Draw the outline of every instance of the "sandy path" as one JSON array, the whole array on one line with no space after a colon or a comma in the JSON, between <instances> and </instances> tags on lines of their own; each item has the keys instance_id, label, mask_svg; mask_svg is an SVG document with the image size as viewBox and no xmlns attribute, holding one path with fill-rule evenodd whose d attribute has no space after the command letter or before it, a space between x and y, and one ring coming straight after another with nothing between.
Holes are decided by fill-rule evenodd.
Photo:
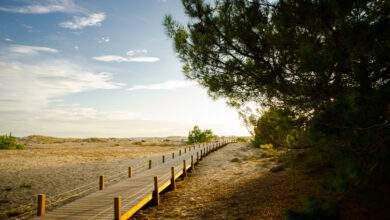
<instances>
[{"instance_id":1,"label":"sandy path","mask_svg":"<svg viewBox=\"0 0 390 220\"><path fill-rule=\"evenodd\" d=\"M157 208L153 207L142 210L135 216L135 219L278 219L282 218L282 208L295 208L301 205L300 198L304 195L310 193L307 187L311 180L293 175L289 171L271 172L268 170L276 165L275 159L271 158L264 158L263 151L239 143L237 144L231 144L212 154L207 157L196 167L196 171L187 179L178 183L178 189L173 192L168 192L161 196L161 205Z\"/></svg>"}]
</instances>

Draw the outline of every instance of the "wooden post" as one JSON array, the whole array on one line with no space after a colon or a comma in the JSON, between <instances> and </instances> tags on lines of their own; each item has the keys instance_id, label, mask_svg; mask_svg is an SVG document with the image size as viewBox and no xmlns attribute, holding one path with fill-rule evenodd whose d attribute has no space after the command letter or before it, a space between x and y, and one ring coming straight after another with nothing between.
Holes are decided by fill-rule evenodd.
<instances>
[{"instance_id":1,"label":"wooden post","mask_svg":"<svg viewBox=\"0 0 390 220\"><path fill-rule=\"evenodd\" d=\"M185 150L184 154L185 153L187 152L187 148L183 149Z\"/></svg>"},{"instance_id":2,"label":"wooden post","mask_svg":"<svg viewBox=\"0 0 390 220\"><path fill-rule=\"evenodd\" d=\"M172 160L174 157L174 153L172 153Z\"/></svg>"},{"instance_id":3,"label":"wooden post","mask_svg":"<svg viewBox=\"0 0 390 220\"><path fill-rule=\"evenodd\" d=\"M156 176L154 176L154 186L153 197L152 201L153 205L158 206L159 204L159 199L158 184L158 177Z\"/></svg>"},{"instance_id":4,"label":"wooden post","mask_svg":"<svg viewBox=\"0 0 390 220\"><path fill-rule=\"evenodd\" d=\"M117 196L119 197L115 197L114 200L114 220L121 220L121 214L122 216L121 211L122 208L121 203L121 196Z\"/></svg>"},{"instance_id":5,"label":"wooden post","mask_svg":"<svg viewBox=\"0 0 390 220\"><path fill-rule=\"evenodd\" d=\"M99 176L99 190L104 190L105 188L105 176Z\"/></svg>"},{"instance_id":6,"label":"wooden post","mask_svg":"<svg viewBox=\"0 0 390 220\"><path fill-rule=\"evenodd\" d=\"M183 160L183 173L182 178L183 180L186 176L187 177L186 161L187 160Z\"/></svg>"},{"instance_id":7,"label":"wooden post","mask_svg":"<svg viewBox=\"0 0 390 220\"><path fill-rule=\"evenodd\" d=\"M162 163L165 163L165 155L163 155L162 158Z\"/></svg>"},{"instance_id":8,"label":"wooden post","mask_svg":"<svg viewBox=\"0 0 390 220\"><path fill-rule=\"evenodd\" d=\"M149 160L149 169L153 168L152 167L152 160Z\"/></svg>"},{"instance_id":9,"label":"wooden post","mask_svg":"<svg viewBox=\"0 0 390 220\"><path fill-rule=\"evenodd\" d=\"M195 171L194 170L194 164L193 155L191 155L191 172Z\"/></svg>"},{"instance_id":10,"label":"wooden post","mask_svg":"<svg viewBox=\"0 0 390 220\"><path fill-rule=\"evenodd\" d=\"M196 163L200 162L199 161L199 154L198 153L200 152L197 152L196 155Z\"/></svg>"},{"instance_id":11,"label":"wooden post","mask_svg":"<svg viewBox=\"0 0 390 220\"><path fill-rule=\"evenodd\" d=\"M128 177L131 178L132 176L132 167L128 167Z\"/></svg>"},{"instance_id":12,"label":"wooden post","mask_svg":"<svg viewBox=\"0 0 390 220\"><path fill-rule=\"evenodd\" d=\"M179 156L181 156L181 150L179 150Z\"/></svg>"},{"instance_id":13,"label":"wooden post","mask_svg":"<svg viewBox=\"0 0 390 220\"><path fill-rule=\"evenodd\" d=\"M37 197L37 216L44 216L45 214L45 208L46 198L45 194L39 194Z\"/></svg>"},{"instance_id":14,"label":"wooden post","mask_svg":"<svg viewBox=\"0 0 390 220\"><path fill-rule=\"evenodd\" d=\"M171 189L174 191L176 188L175 178L175 174L174 167L171 167Z\"/></svg>"}]
</instances>

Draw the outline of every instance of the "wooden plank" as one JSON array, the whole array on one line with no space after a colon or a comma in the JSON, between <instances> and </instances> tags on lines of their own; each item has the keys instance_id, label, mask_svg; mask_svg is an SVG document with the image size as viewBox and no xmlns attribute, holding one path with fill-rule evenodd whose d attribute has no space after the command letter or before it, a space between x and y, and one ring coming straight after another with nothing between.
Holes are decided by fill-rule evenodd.
<instances>
[{"instance_id":1,"label":"wooden plank","mask_svg":"<svg viewBox=\"0 0 390 220\"><path fill-rule=\"evenodd\" d=\"M127 219L131 217L139 210L149 202L152 200L152 193L150 193L147 195L139 202L131 208L125 213L122 215L122 219Z\"/></svg>"},{"instance_id":2,"label":"wooden plank","mask_svg":"<svg viewBox=\"0 0 390 220\"><path fill-rule=\"evenodd\" d=\"M161 192L170 186L171 182L170 178L169 180L165 181L161 186L159 186L158 190L159 194Z\"/></svg>"}]
</instances>

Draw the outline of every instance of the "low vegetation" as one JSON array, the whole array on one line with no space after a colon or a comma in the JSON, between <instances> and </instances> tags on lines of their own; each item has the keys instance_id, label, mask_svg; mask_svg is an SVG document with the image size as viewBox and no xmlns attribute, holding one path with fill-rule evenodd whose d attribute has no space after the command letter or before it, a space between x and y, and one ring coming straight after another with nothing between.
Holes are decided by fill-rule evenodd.
<instances>
[{"instance_id":1,"label":"low vegetation","mask_svg":"<svg viewBox=\"0 0 390 220\"><path fill-rule=\"evenodd\" d=\"M252 139L249 137L238 137L235 139L238 143L239 142L245 143L250 141Z\"/></svg>"},{"instance_id":2,"label":"low vegetation","mask_svg":"<svg viewBox=\"0 0 390 220\"><path fill-rule=\"evenodd\" d=\"M187 141L188 144L199 143L208 142L215 138L216 137L210 129L202 130L197 126L194 126L192 130L189 133Z\"/></svg>"},{"instance_id":3,"label":"low vegetation","mask_svg":"<svg viewBox=\"0 0 390 220\"><path fill-rule=\"evenodd\" d=\"M345 203L357 194L371 195L358 203L362 206L368 206L374 204L381 204L376 200L383 191L373 188L371 184L379 184L387 176L376 169L379 164L389 167L389 164L380 155L376 155L371 152L367 151L366 147L378 141L384 141L380 134L374 134L367 130L363 133L358 131L353 132L342 129L338 130L339 134L330 135L331 131L324 126L323 116L314 117L307 123L303 123L300 117L287 110L272 107L267 110L256 120L252 120L254 131L254 136L252 141L252 145L264 149L267 155L276 156L280 158L285 168L291 168L308 173L319 180L319 186L321 193L317 195L305 198L304 207L300 210L286 210L285 213L288 219L322 219L337 218L341 208ZM346 114L345 109L337 111ZM357 148L364 152L356 152ZM369 155L375 156L369 160ZM300 152L293 152L298 148ZM370 139L374 136L379 139ZM382 190L387 188L383 186ZM357 207L358 210L363 207Z\"/></svg>"},{"instance_id":4,"label":"low vegetation","mask_svg":"<svg viewBox=\"0 0 390 220\"><path fill-rule=\"evenodd\" d=\"M17 143L17 139L10 134L6 134L4 135L0 135L0 149L22 149L26 146L25 145Z\"/></svg>"}]
</instances>

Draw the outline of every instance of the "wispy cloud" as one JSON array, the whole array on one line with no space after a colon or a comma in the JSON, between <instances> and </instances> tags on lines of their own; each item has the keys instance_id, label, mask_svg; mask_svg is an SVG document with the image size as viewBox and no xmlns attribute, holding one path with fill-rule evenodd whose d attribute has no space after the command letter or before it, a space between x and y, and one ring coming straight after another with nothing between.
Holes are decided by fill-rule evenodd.
<instances>
[{"instance_id":1,"label":"wispy cloud","mask_svg":"<svg viewBox=\"0 0 390 220\"><path fill-rule=\"evenodd\" d=\"M8 82L0 87L0 112L5 110L14 111L27 111L40 109L44 109L52 99L57 99L70 94L99 89L114 89L121 88L123 84L113 82L111 73L93 71L82 67L78 65L65 60L48 60L29 64L21 63L16 61L0 60L0 67L1 71L0 78L0 82Z\"/></svg>"},{"instance_id":2,"label":"wispy cloud","mask_svg":"<svg viewBox=\"0 0 390 220\"><path fill-rule=\"evenodd\" d=\"M140 49L142 50L129 50L126 54L129 56L134 56L139 55L146 54L149 52L145 49Z\"/></svg>"},{"instance_id":3,"label":"wispy cloud","mask_svg":"<svg viewBox=\"0 0 390 220\"><path fill-rule=\"evenodd\" d=\"M149 57L145 56L135 57L126 57L114 55L103 55L105 56L101 56L93 57L93 59L104 62L143 62L156 62L160 60L158 57Z\"/></svg>"},{"instance_id":4,"label":"wispy cloud","mask_svg":"<svg viewBox=\"0 0 390 220\"><path fill-rule=\"evenodd\" d=\"M126 56L112 55L106 55L93 57L95 60L103 62L150 62L156 62L160 60L158 57L146 56L147 52L147 50L143 49L145 50L131 50L127 52Z\"/></svg>"},{"instance_id":5,"label":"wispy cloud","mask_svg":"<svg viewBox=\"0 0 390 220\"><path fill-rule=\"evenodd\" d=\"M9 47L9 51L13 53L26 54L30 54L28 55L35 54L42 52L53 53L57 53L58 51L59 50L47 47L34 46L20 45L12 45Z\"/></svg>"},{"instance_id":6,"label":"wispy cloud","mask_svg":"<svg viewBox=\"0 0 390 220\"><path fill-rule=\"evenodd\" d=\"M126 110L120 111L106 111L86 106L81 106L63 101L60 99L73 94L98 90L110 90L123 88L125 84L114 82L112 73L99 71L64 59L55 59L37 55L27 59L19 56L10 56L8 59L0 55L0 132L12 130L21 134L42 133L53 131L53 126L57 126L55 130L72 132L76 128L78 129L83 126L90 125L78 131L82 133L84 129L93 129L95 125L99 123L104 124L110 123L114 124L121 120L130 120L139 116ZM12 49L17 52L30 54L50 51L51 52L56 51L55 49L39 47L18 45L13 45ZM9 48L4 48L0 53L3 54L10 53Z\"/></svg>"},{"instance_id":7,"label":"wispy cloud","mask_svg":"<svg viewBox=\"0 0 390 220\"><path fill-rule=\"evenodd\" d=\"M83 9L79 7L75 4L73 0L46 0L42 1L34 1L32 4L23 6L16 7L12 6L6 7L0 7L0 11L15 13L32 14L44 14L58 12L67 13L71 13L83 11Z\"/></svg>"},{"instance_id":8,"label":"wispy cloud","mask_svg":"<svg viewBox=\"0 0 390 220\"><path fill-rule=\"evenodd\" d=\"M9 38L4 38L4 40L8 42L12 42L13 40Z\"/></svg>"},{"instance_id":9,"label":"wispy cloud","mask_svg":"<svg viewBox=\"0 0 390 220\"><path fill-rule=\"evenodd\" d=\"M75 14L79 14L79 16L74 16L71 20L65 21L59 24L61 27L75 30L80 29L91 26L100 26L102 21L104 21L106 17L105 13L102 12L98 13L93 13L84 8L81 7L74 2L74 0L44 0L38 1L36 0L27 5L19 6L0 6L0 11L12 13L33 14L63 13ZM31 29L26 25L25 27L31 31Z\"/></svg>"},{"instance_id":10,"label":"wispy cloud","mask_svg":"<svg viewBox=\"0 0 390 220\"><path fill-rule=\"evenodd\" d=\"M193 86L196 84L194 82L182 80L170 80L164 82L152 84L142 85L136 85L127 89L128 91L143 90L172 90L189 87Z\"/></svg>"},{"instance_id":11,"label":"wispy cloud","mask_svg":"<svg viewBox=\"0 0 390 220\"><path fill-rule=\"evenodd\" d=\"M84 17L75 16L72 20L63 22L59 24L61 27L75 30L78 29L82 29L89 26L100 26L102 21L104 21L106 17L105 13L94 13Z\"/></svg>"},{"instance_id":12,"label":"wispy cloud","mask_svg":"<svg viewBox=\"0 0 390 220\"><path fill-rule=\"evenodd\" d=\"M98 43L105 43L110 42L111 38L110 40L110 37L106 37L105 36L101 37L98 41Z\"/></svg>"},{"instance_id":13,"label":"wispy cloud","mask_svg":"<svg viewBox=\"0 0 390 220\"><path fill-rule=\"evenodd\" d=\"M127 58L128 62L156 62L160 60L158 57L153 57L142 56L138 57L131 57Z\"/></svg>"},{"instance_id":14,"label":"wispy cloud","mask_svg":"<svg viewBox=\"0 0 390 220\"><path fill-rule=\"evenodd\" d=\"M103 55L105 56L101 56L93 57L93 59L104 62L128 62L127 58L125 57L114 55Z\"/></svg>"},{"instance_id":15,"label":"wispy cloud","mask_svg":"<svg viewBox=\"0 0 390 220\"><path fill-rule=\"evenodd\" d=\"M43 110L41 114L35 116L35 119L41 120L56 121L62 121L67 122L74 121L87 120L89 119L99 121L118 121L138 119L141 117L140 115L129 111L101 111L95 108L87 107L82 107L78 105L62 105L60 104Z\"/></svg>"}]
</instances>

